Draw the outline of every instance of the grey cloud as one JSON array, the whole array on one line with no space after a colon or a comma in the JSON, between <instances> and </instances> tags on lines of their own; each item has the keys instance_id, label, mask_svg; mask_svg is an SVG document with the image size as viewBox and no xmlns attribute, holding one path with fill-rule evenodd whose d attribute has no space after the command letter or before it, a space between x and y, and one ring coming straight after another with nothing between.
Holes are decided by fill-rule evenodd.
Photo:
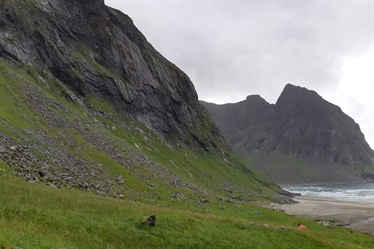
<instances>
[{"instance_id":1,"label":"grey cloud","mask_svg":"<svg viewBox=\"0 0 374 249\"><path fill-rule=\"evenodd\" d=\"M134 19L135 23L149 39L158 50L190 75L201 97L211 90L210 85L221 86L229 85L244 87L248 94L258 90L267 90L260 85L283 85L287 82L295 82L314 89L337 83L336 72L344 56L354 56L370 46L372 32L371 27L371 3L323 2L205 2L201 3L177 2L158 2L122 3L118 2L116 6L120 7Z\"/></svg>"},{"instance_id":2,"label":"grey cloud","mask_svg":"<svg viewBox=\"0 0 374 249\"><path fill-rule=\"evenodd\" d=\"M360 56L372 48L372 2L344 2L334 1L328 2L314 1L286 2L282 1L228 2L122 2L106 1L107 4L119 8L133 19L135 24L145 35L155 48L189 75L201 99L218 103L237 102L252 94L259 94L270 102L275 102L284 86L288 82L321 92L333 92L341 80L338 74L344 58Z\"/></svg>"}]
</instances>

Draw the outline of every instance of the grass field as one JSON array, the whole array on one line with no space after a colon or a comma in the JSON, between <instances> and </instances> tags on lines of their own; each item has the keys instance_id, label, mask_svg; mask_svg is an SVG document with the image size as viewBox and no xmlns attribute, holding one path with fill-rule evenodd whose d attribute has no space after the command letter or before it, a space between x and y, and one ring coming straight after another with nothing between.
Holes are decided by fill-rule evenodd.
<instances>
[{"instance_id":1,"label":"grass field","mask_svg":"<svg viewBox=\"0 0 374 249\"><path fill-rule=\"evenodd\" d=\"M27 183L13 176L9 167L2 163L1 168L7 170L0 175L0 249L20 248L25 249L38 248L85 248L89 249L120 248L271 248L335 248L339 249L350 248L374 248L374 240L372 236L357 233L351 234L348 229L340 227L332 228L327 228L317 224L311 219L292 217L280 212L247 204L234 204L226 203L224 210L221 204L213 202L205 205L204 209L195 207L193 203L183 203L165 202L158 205L151 205L143 203L103 197L77 190L58 189L38 184ZM154 213L158 219L155 227L144 226L141 222L144 217ZM309 227L308 231L297 230L296 224L300 221Z\"/></svg>"},{"instance_id":2,"label":"grass field","mask_svg":"<svg viewBox=\"0 0 374 249\"><path fill-rule=\"evenodd\" d=\"M11 156L0 162L0 249L58 248L85 249L136 248L287 248L374 248L373 237L357 233L351 234L347 228L327 228L317 224L314 220L289 216L283 213L251 205L250 202L276 200L282 190L268 179L240 162L234 155L223 146L208 153L200 149L183 146L169 146L143 125L117 112L114 108L95 98L88 98L85 104L64 98L67 92L63 85L52 80L46 81L30 68L11 66L0 60L0 131L19 145L25 145L38 157L40 162L51 161L63 172L71 165L55 157L55 152L64 151L71 157L77 158L86 165L85 171L102 164L105 168L101 184L109 180L115 184L117 175L125 176L125 184L116 184L114 190L123 193L124 200L95 195L95 191L86 192L75 189L60 189L46 186L46 179L40 177L40 183L29 183L15 176L12 168L6 162ZM142 219L149 214L156 214L158 224L154 227L147 227L141 224ZM300 232L295 226L299 221L308 226L309 230ZM128 163L116 161L117 156L128 159ZM206 130L200 130L201 137L209 136ZM105 113L96 117L94 113ZM179 181L186 184L174 184ZM35 172L30 168L29 173Z\"/></svg>"}]
</instances>

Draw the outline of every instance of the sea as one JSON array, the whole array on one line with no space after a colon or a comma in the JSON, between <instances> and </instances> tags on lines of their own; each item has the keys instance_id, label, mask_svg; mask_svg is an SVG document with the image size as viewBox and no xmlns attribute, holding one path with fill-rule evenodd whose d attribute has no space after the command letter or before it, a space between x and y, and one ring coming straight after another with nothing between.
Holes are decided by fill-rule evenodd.
<instances>
[{"instance_id":1,"label":"sea","mask_svg":"<svg viewBox=\"0 0 374 249\"><path fill-rule=\"evenodd\" d=\"M305 186L307 185L299 186L281 186L286 190L290 192L297 193L304 197L319 198L329 198L334 199L338 201L352 202L363 203L369 203L374 205L374 183L361 183L359 184L346 184L324 185L313 185Z\"/></svg>"}]
</instances>

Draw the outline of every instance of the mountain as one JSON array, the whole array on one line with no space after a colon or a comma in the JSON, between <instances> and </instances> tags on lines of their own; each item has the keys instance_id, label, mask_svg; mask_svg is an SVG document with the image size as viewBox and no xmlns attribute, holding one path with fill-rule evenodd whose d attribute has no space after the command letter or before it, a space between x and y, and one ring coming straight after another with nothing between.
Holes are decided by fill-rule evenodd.
<instances>
[{"instance_id":1,"label":"mountain","mask_svg":"<svg viewBox=\"0 0 374 249\"><path fill-rule=\"evenodd\" d=\"M176 201L198 202L202 200L206 203L213 201L252 201L265 198L279 198L289 194L253 169L242 164L231 151L206 111L200 104L194 87L187 75L157 52L136 27L128 16L119 11L106 6L102 0L85 1L61 0L0 0L0 172L8 171L32 183L41 183L56 188L75 188L111 197L145 201L150 203Z\"/></svg>"},{"instance_id":2,"label":"mountain","mask_svg":"<svg viewBox=\"0 0 374 249\"><path fill-rule=\"evenodd\" d=\"M367 143L358 125L337 106L326 101L315 92L302 87L287 84L277 101L274 105L267 103L264 99L257 95L248 96L246 100L238 103L232 104L217 105L200 101L206 108L233 150L245 161L278 183L305 183L328 182L351 182L373 180L374 164L374 153Z\"/></svg>"},{"instance_id":3,"label":"mountain","mask_svg":"<svg viewBox=\"0 0 374 249\"><path fill-rule=\"evenodd\" d=\"M47 1L39 0L35 6L29 1L2 1L1 20L2 37L0 43L0 56L17 65L30 64L39 72L61 81L79 100L92 96L108 101L119 111L127 113L154 131L163 138L171 142L192 142L203 143L206 148L214 147L214 143L209 139L200 139L198 134L192 130L200 126L205 129L215 129L202 121L205 114L198 103L195 89L188 77L174 65L168 61L151 46L135 26L130 18L117 10L105 6L103 0L89 1ZM186 138L192 136L193 140Z\"/></svg>"}]
</instances>

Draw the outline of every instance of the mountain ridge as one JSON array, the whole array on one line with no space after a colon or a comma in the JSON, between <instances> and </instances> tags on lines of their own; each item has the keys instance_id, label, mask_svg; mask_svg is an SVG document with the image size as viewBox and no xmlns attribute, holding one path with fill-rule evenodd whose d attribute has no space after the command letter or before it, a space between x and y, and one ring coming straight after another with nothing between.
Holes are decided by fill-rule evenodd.
<instances>
[{"instance_id":1,"label":"mountain ridge","mask_svg":"<svg viewBox=\"0 0 374 249\"><path fill-rule=\"evenodd\" d=\"M326 101L314 91L305 88L287 84L274 105L268 103L260 97L251 95L244 100L235 104L217 105L201 102L207 109L232 148L245 160L249 160L248 154L260 152L266 154L257 157L257 169L261 171L260 165L265 164L259 158L272 153L281 156L289 156L313 164L334 164L335 171L346 170L346 176L339 173L338 177L323 180L328 182L341 181L363 181L363 175L371 174L374 169L374 152L366 142L358 124L351 118L342 112L341 108ZM351 177L348 168L356 164L363 164L368 166L368 172L364 169L358 169ZM273 180L287 182L286 175L276 180L277 162L271 162L274 171ZM318 181L319 173L313 176L313 181ZM271 166L262 166L267 168L267 175L270 170ZM313 171L313 167L309 166L307 171ZM315 167L322 171L322 165ZM297 170L297 166L293 165L292 170Z\"/></svg>"}]
</instances>

